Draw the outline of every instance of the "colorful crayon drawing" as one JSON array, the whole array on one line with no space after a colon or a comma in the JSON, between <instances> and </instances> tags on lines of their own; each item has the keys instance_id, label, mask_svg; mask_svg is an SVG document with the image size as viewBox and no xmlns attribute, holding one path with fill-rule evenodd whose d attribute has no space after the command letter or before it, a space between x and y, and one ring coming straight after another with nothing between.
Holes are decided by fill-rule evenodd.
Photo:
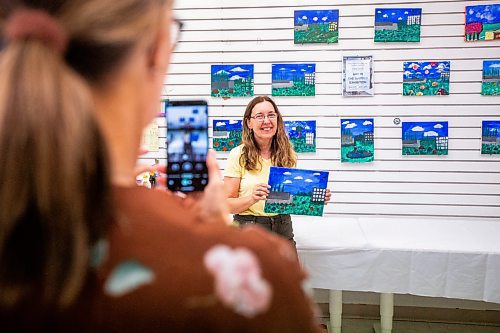
<instances>
[{"instance_id":1,"label":"colorful crayon drawing","mask_svg":"<svg viewBox=\"0 0 500 333\"><path fill-rule=\"evenodd\" d=\"M254 95L254 65L242 64L236 65L211 65L211 97L246 97Z\"/></svg>"},{"instance_id":2,"label":"colorful crayon drawing","mask_svg":"<svg viewBox=\"0 0 500 333\"><path fill-rule=\"evenodd\" d=\"M285 129L293 145L295 152L299 153L308 152L316 152L316 120L311 120L307 121L297 120L298 121L292 120L294 121L284 121Z\"/></svg>"},{"instance_id":3,"label":"colorful crayon drawing","mask_svg":"<svg viewBox=\"0 0 500 333\"><path fill-rule=\"evenodd\" d=\"M465 11L466 15L465 24L465 41L475 41L479 40L484 41L488 41L500 39L500 4L492 4L490 5L486 5L466 6Z\"/></svg>"},{"instance_id":4,"label":"colorful crayon drawing","mask_svg":"<svg viewBox=\"0 0 500 333\"><path fill-rule=\"evenodd\" d=\"M484 60L483 62L482 85L481 95L491 95L500 96L500 60Z\"/></svg>"},{"instance_id":5,"label":"colorful crayon drawing","mask_svg":"<svg viewBox=\"0 0 500 333\"><path fill-rule=\"evenodd\" d=\"M323 212L326 190L328 183L328 172L320 171L275 167L271 167L269 179L268 183L271 187L264 209L266 213L288 214L322 216Z\"/></svg>"},{"instance_id":6,"label":"colorful crayon drawing","mask_svg":"<svg viewBox=\"0 0 500 333\"><path fill-rule=\"evenodd\" d=\"M375 31L374 42L420 42L420 37L421 15L422 9L420 8L375 8Z\"/></svg>"},{"instance_id":7,"label":"colorful crayon drawing","mask_svg":"<svg viewBox=\"0 0 500 333\"><path fill-rule=\"evenodd\" d=\"M369 119L341 119L341 162L356 162L360 163L367 162L372 162L374 159L374 122L373 117Z\"/></svg>"},{"instance_id":8,"label":"colorful crayon drawing","mask_svg":"<svg viewBox=\"0 0 500 333\"><path fill-rule=\"evenodd\" d=\"M491 154L500 155L500 120L495 121L482 121L482 137L481 154Z\"/></svg>"},{"instance_id":9,"label":"colorful crayon drawing","mask_svg":"<svg viewBox=\"0 0 500 333\"><path fill-rule=\"evenodd\" d=\"M272 96L315 96L315 64L272 64Z\"/></svg>"},{"instance_id":10,"label":"colorful crayon drawing","mask_svg":"<svg viewBox=\"0 0 500 333\"><path fill-rule=\"evenodd\" d=\"M403 95L406 96L441 95L449 95L450 65L450 61L438 61L436 62L404 62L403 87Z\"/></svg>"},{"instance_id":11,"label":"colorful crayon drawing","mask_svg":"<svg viewBox=\"0 0 500 333\"><path fill-rule=\"evenodd\" d=\"M233 148L238 146L241 144L242 134L242 120L227 120L213 119L213 149L217 151L229 151Z\"/></svg>"},{"instance_id":12,"label":"colorful crayon drawing","mask_svg":"<svg viewBox=\"0 0 500 333\"><path fill-rule=\"evenodd\" d=\"M294 44L317 43L338 43L338 32L339 10L300 10L294 12Z\"/></svg>"},{"instance_id":13,"label":"colorful crayon drawing","mask_svg":"<svg viewBox=\"0 0 500 333\"><path fill-rule=\"evenodd\" d=\"M448 155L448 124L447 120L442 122L402 122L402 155Z\"/></svg>"}]
</instances>

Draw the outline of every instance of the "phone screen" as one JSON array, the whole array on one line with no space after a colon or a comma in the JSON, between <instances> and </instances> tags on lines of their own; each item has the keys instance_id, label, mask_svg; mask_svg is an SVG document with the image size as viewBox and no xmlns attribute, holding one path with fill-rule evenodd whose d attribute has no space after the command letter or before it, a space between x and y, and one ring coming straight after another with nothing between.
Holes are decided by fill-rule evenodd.
<instances>
[{"instance_id":1,"label":"phone screen","mask_svg":"<svg viewBox=\"0 0 500 333\"><path fill-rule=\"evenodd\" d=\"M208 172L206 164L206 160L208 148L208 106L206 101L169 101L166 108L167 130L167 185L170 190L185 192L202 191L208 182Z\"/></svg>"}]
</instances>

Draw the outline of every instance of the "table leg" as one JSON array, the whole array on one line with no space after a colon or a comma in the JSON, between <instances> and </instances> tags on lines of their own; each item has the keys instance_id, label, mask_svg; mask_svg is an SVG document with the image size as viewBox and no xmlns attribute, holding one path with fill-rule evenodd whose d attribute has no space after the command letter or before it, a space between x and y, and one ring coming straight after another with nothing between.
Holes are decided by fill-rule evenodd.
<instances>
[{"instance_id":1,"label":"table leg","mask_svg":"<svg viewBox=\"0 0 500 333\"><path fill-rule=\"evenodd\" d=\"M330 333L341 333L341 326L342 304L342 290L329 290L329 302L330 324Z\"/></svg>"},{"instance_id":2,"label":"table leg","mask_svg":"<svg viewBox=\"0 0 500 333\"><path fill-rule=\"evenodd\" d=\"M394 299L392 298L395 296L391 293L381 293L380 298L380 309L381 333L392 333L392 325L394 305Z\"/></svg>"}]
</instances>

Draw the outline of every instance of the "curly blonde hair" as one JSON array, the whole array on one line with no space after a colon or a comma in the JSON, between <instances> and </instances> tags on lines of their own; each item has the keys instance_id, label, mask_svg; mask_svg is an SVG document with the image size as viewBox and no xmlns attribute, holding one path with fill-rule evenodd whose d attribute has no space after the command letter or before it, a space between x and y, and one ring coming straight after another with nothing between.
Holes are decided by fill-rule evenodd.
<instances>
[{"instance_id":1,"label":"curly blonde hair","mask_svg":"<svg viewBox=\"0 0 500 333\"><path fill-rule=\"evenodd\" d=\"M286 167L295 167L297 158L296 154L285 130L283 119L275 102L269 96L257 96L250 101L247 106L243 117L242 148L242 153L239 160L240 165L249 171L252 170L260 170L262 166L260 158L260 149L255 139L253 131L248 127L248 122L252 114L253 108L258 104L266 101L272 104L274 109L277 114L277 131L272 140L271 149L271 161L273 166Z\"/></svg>"}]
</instances>

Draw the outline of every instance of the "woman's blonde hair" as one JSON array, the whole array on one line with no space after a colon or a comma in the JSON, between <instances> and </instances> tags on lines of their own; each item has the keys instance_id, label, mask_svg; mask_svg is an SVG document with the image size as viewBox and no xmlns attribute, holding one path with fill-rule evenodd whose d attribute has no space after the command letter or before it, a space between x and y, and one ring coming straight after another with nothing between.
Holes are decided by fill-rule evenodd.
<instances>
[{"instance_id":1,"label":"woman's blonde hair","mask_svg":"<svg viewBox=\"0 0 500 333\"><path fill-rule=\"evenodd\" d=\"M274 109L277 114L277 131L272 139L271 150L271 159L272 165L282 167L295 167L297 157L292 145L286 132L282 116L275 102L269 96L257 96L250 101L247 106L243 117L242 148L242 153L239 160L240 165L247 170L260 170L262 165L260 159L260 150L254 136L253 132L248 125L248 122L251 118L253 108L258 104L266 101L272 104Z\"/></svg>"},{"instance_id":2,"label":"woman's blonde hair","mask_svg":"<svg viewBox=\"0 0 500 333\"><path fill-rule=\"evenodd\" d=\"M0 270L0 308L9 308L27 300L47 305L65 307L72 303L78 295L87 277L90 247L106 234L113 210L106 147L94 116L94 107L90 87L110 80L113 72L120 66L138 43L155 31L152 27L158 25L164 0L71 0L43 1L35 0L13 1L0 5L0 26L3 45L0 54ZM64 51L57 51L42 40L31 36L10 40L5 39L6 23L13 14L27 8L38 10L49 15L65 32L67 43Z\"/></svg>"}]
</instances>

